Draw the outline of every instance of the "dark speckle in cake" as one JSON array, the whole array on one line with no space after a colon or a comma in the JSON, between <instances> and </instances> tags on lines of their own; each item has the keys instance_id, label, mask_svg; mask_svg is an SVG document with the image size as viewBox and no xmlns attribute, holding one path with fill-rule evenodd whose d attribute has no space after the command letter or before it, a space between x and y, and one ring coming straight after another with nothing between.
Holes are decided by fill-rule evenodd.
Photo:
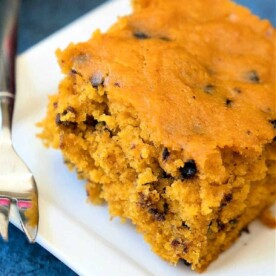
<instances>
[{"instance_id":1,"label":"dark speckle in cake","mask_svg":"<svg viewBox=\"0 0 276 276\"><path fill-rule=\"evenodd\" d=\"M269 124L270 122L275 130L276 128L276 119L272 119L274 120L269 120Z\"/></svg>"},{"instance_id":2,"label":"dark speckle in cake","mask_svg":"<svg viewBox=\"0 0 276 276\"><path fill-rule=\"evenodd\" d=\"M184 254L185 253L188 253L189 249L189 248L188 244L178 239L174 239L173 241L172 239L171 246L178 249L179 251L179 249L183 249Z\"/></svg>"},{"instance_id":3,"label":"dark speckle in cake","mask_svg":"<svg viewBox=\"0 0 276 276\"><path fill-rule=\"evenodd\" d=\"M62 123L61 118L60 120L61 115L59 112L56 116L55 121L57 125L60 125Z\"/></svg>"},{"instance_id":4,"label":"dark speckle in cake","mask_svg":"<svg viewBox=\"0 0 276 276\"><path fill-rule=\"evenodd\" d=\"M225 104L227 107L232 107L233 101L229 99L226 99Z\"/></svg>"},{"instance_id":5,"label":"dark speckle in cake","mask_svg":"<svg viewBox=\"0 0 276 276\"><path fill-rule=\"evenodd\" d=\"M221 203L221 207L224 207L230 203L233 199L233 195L230 193L226 194L225 194L223 199Z\"/></svg>"},{"instance_id":6,"label":"dark speckle in cake","mask_svg":"<svg viewBox=\"0 0 276 276\"><path fill-rule=\"evenodd\" d=\"M141 40L150 39L151 37L147 34L143 32L139 31L137 31L133 33L133 36L137 39Z\"/></svg>"},{"instance_id":7,"label":"dark speckle in cake","mask_svg":"<svg viewBox=\"0 0 276 276\"><path fill-rule=\"evenodd\" d=\"M76 114L76 110L71 106L69 106L66 108L66 112L70 112L74 114ZM64 115L65 115L65 114L64 113Z\"/></svg>"},{"instance_id":8,"label":"dark speckle in cake","mask_svg":"<svg viewBox=\"0 0 276 276\"><path fill-rule=\"evenodd\" d=\"M225 202L231 202L233 198L233 196L230 192L228 195L227 193L224 197Z\"/></svg>"},{"instance_id":9,"label":"dark speckle in cake","mask_svg":"<svg viewBox=\"0 0 276 276\"><path fill-rule=\"evenodd\" d=\"M185 221L182 221L182 222L181 226L185 228L190 230L190 228Z\"/></svg>"},{"instance_id":10,"label":"dark speckle in cake","mask_svg":"<svg viewBox=\"0 0 276 276\"><path fill-rule=\"evenodd\" d=\"M252 83L258 83L260 82L260 78L258 72L255 70L250 70L252 71L248 71L245 75L246 80Z\"/></svg>"},{"instance_id":11,"label":"dark speckle in cake","mask_svg":"<svg viewBox=\"0 0 276 276\"><path fill-rule=\"evenodd\" d=\"M217 221L217 225L218 231L223 231L225 229L225 225L219 218Z\"/></svg>"},{"instance_id":12,"label":"dark speckle in cake","mask_svg":"<svg viewBox=\"0 0 276 276\"><path fill-rule=\"evenodd\" d=\"M180 245L181 244L179 240L175 239L173 241L172 239L171 245L172 247L176 247Z\"/></svg>"},{"instance_id":13,"label":"dark speckle in cake","mask_svg":"<svg viewBox=\"0 0 276 276\"><path fill-rule=\"evenodd\" d=\"M184 243L183 244L183 251L184 253L188 253L189 249L189 248L188 244Z\"/></svg>"},{"instance_id":14,"label":"dark speckle in cake","mask_svg":"<svg viewBox=\"0 0 276 276\"><path fill-rule=\"evenodd\" d=\"M172 178L172 176L166 172L167 171L162 170L161 177L164 178L169 179L167 178Z\"/></svg>"},{"instance_id":15,"label":"dark speckle in cake","mask_svg":"<svg viewBox=\"0 0 276 276\"><path fill-rule=\"evenodd\" d=\"M163 206L163 213L166 215L167 214L169 210L169 206L167 202L165 202Z\"/></svg>"},{"instance_id":16,"label":"dark speckle in cake","mask_svg":"<svg viewBox=\"0 0 276 276\"><path fill-rule=\"evenodd\" d=\"M229 222L229 224L234 225L238 223L238 221L235 217L233 220L232 218Z\"/></svg>"},{"instance_id":17,"label":"dark speckle in cake","mask_svg":"<svg viewBox=\"0 0 276 276\"><path fill-rule=\"evenodd\" d=\"M215 86L211 84L207 84L204 88L205 89L203 89L205 93L210 94L212 94L214 92L215 88Z\"/></svg>"},{"instance_id":18,"label":"dark speckle in cake","mask_svg":"<svg viewBox=\"0 0 276 276\"><path fill-rule=\"evenodd\" d=\"M184 164L184 166L179 168L180 175L181 179L189 179L195 176L197 172L197 169L195 161L191 159L191 160L186 161Z\"/></svg>"},{"instance_id":19,"label":"dark speckle in cake","mask_svg":"<svg viewBox=\"0 0 276 276\"><path fill-rule=\"evenodd\" d=\"M165 219L165 214L160 212L159 212L157 208L149 208L148 211L154 218L156 221L164 221Z\"/></svg>"},{"instance_id":20,"label":"dark speckle in cake","mask_svg":"<svg viewBox=\"0 0 276 276\"><path fill-rule=\"evenodd\" d=\"M71 74L76 75L82 76L83 75L76 70L77 69L72 68L71 70Z\"/></svg>"},{"instance_id":21,"label":"dark speckle in cake","mask_svg":"<svg viewBox=\"0 0 276 276\"><path fill-rule=\"evenodd\" d=\"M239 94L242 92L240 88L236 87L233 88L234 92L235 92Z\"/></svg>"},{"instance_id":22,"label":"dark speckle in cake","mask_svg":"<svg viewBox=\"0 0 276 276\"><path fill-rule=\"evenodd\" d=\"M171 41L171 39L169 37L163 36L161 37L160 38L160 39L167 42Z\"/></svg>"},{"instance_id":23,"label":"dark speckle in cake","mask_svg":"<svg viewBox=\"0 0 276 276\"><path fill-rule=\"evenodd\" d=\"M165 161L169 158L170 154L167 148L166 147L163 149L162 156L162 160Z\"/></svg>"},{"instance_id":24,"label":"dark speckle in cake","mask_svg":"<svg viewBox=\"0 0 276 276\"><path fill-rule=\"evenodd\" d=\"M69 127L73 129L75 129L77 127L77 123L75 122L69 121L65 121L61 120L61 116L65 115L63 113L63 115L59 113L56 116L55 120L56 124L56 125L65 127Z\"/></svg>"},{"instance_id":25,"label":"dark speckle in cake","mask_svg":"<svg viewBox=\"0 0 276 276\"><path fill-rule=\"evenodd\" d=\"M95 127L98 123L98 121L91 115L86 115L86 120L84 122L87 126L91 127Z\"/></svg>"}]
</instances>

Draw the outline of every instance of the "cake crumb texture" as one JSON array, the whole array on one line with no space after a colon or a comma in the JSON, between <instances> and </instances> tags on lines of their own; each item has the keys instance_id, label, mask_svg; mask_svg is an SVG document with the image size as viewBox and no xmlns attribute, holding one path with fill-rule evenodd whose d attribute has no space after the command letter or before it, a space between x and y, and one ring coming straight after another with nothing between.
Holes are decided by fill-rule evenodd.
<instances>
[{"instance_id":1,"label":"cake crumb texture","mask_svg":"<svg viewBox=\"0 0 276 276\"><path fill-rule=\"evenodd\" d=\"M40 124L42 131L40 135L46 145L61 150L68 167L77 171L80 177L87 180L86 188L89 200L97 204L108 202L110 214L131 221L157 254L172 264L182 261L198 272L202 271L237 239L245 227L276 200L276 89L275 76L276 52L275 47L276 31L267 20L261 20L247 9L227 0L170 1L156 0L133 0L133 14L120 18L105 34L97 30L87 42L71 44L64 50L57 50L58 62L65 77L60 83L57 94L50 96L46 118Z\"/></svg>"}]
</instances>

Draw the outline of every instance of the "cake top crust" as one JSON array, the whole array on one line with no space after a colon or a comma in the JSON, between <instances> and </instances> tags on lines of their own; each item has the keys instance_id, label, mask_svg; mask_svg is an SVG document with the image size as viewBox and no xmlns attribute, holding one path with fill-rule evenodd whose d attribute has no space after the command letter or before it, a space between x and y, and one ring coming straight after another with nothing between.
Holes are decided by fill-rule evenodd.
<instances>
[{"instance_id":1,"label":"cake top crust","mask_svg":"<svg viewBox=\"0 0 276 276\"><path fill-rule=\"evenodd\" d=\"M184 0L134 0L133 5L134 11L131 15L123 17L105 33L95 32L89 41L82 43L69 45L64 51L56 51L62 71L67 74L74 70L87 81L100 82L105 88L109 100L134 107L141 122L145 123L150 131L154 143L175 149L181 148L203 154L217 148L231 147L238 151L261 151L263 145L272 141L276 135L276 86L275 79L276 49L275 51L276 31L267 20L261 20L247 9L228 0L200 0L196 1Z\"/></svg>"}]
</instances>

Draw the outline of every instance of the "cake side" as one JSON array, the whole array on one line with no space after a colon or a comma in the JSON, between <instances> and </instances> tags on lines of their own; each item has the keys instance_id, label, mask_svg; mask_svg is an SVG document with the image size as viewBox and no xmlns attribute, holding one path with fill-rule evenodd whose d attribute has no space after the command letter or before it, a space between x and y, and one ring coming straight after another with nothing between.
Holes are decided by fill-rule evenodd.
<instances>
[{"instance_id":1,"label":"cake side","mask_svg":"<svg viewBox=\"0 0 276 276\"><path fill-rule=\"evenodd\" d=\"M133 108L107 102L104 108L105 95L97 108L94 102L92 114L88 112L92 104L86 98L79 107L80 98L85 95L95 102L100 99L89 97L95 92L91 87L85 93L83 87L88 83L80 81L73 95L54 96L50 105L48 118L44 123L44 138L55 143L55 146L62 149L67 165L69 160L74 165L81 176L88 180L87 191L90 199L97 203L103 200L108 202L111 215L129 219L133 222L151 245L153 250L165 259L173 263L183 259L192 264L192 268L201 271L239 236L241 231L266 207L270 205L275 199L275 179L276 149L274 142L266 146L263 153L249 156L242 156L230 148L218 150L210 159L205 168L198 170L196 160L193 163L185 151L175 151L160 145L153 145L146 128L137 119ZM65 121L58 115L63 110L67 110L68 114ZM85 120L76 123L75 118L83 113ZM64 81L75 81L74 75ZM98 93L103 94L103 88L98 88ZM221 182L222 175L218 172L223 172L225 180Z\"/></svg>"},{"instance_id":2,"label":"cake side","mask_svg":"<svg viewBox=\"0 0 276 276\"><path fill-rule=\"evenodd\" d=\"M225 0L214 10L217 0L200 1L200 5L186 0L189 9L178 6L177 1L145 1L135 1L135 14L121 19L105 34L97 33L87 42L69 46L65 51L57 51L59 63L66 76L60 84L58 94L51 96L47 116L41 124L43 131L40 136L46 144L62 150L67 165L77 170L80 177L87 179L87 190L89 198L96 203L107 201L111 215L129 219L134 223L157 254L174 264L182 259L195 270L202 271L239 237L241 231L267 207L275 201L276 162L275 121L275 64L271 57L274 53L275 31L267 21L261 21L247 10ZM208 17L201 17L204 10ZM252 29L253 21L256 26Z\"/></svg>"}]
</instances>

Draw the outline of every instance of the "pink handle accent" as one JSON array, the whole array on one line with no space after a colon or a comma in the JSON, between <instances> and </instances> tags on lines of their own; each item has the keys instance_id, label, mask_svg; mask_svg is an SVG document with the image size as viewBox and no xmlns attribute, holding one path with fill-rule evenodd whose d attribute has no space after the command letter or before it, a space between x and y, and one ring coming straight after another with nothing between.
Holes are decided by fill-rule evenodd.
<instances>
[{"instance_id":1,"label":"pink handle accent","mask_svg":"<svg viewBox=\"0 0 276 276\"><path fill-rule=\"evenodd\" d=\"M10 204L10 200L6 198L0 198L0 205L3 206L9 206Z\"/></svg>"},{"instance_id":2,"label":"pink handle accent","mask_svg":"<svg viewBox=\"0 0 276 276\"><path fill-rule=\"evenodd\" d=\"M29 209L32 205L32 202L30 201L26 201L20 200L17 202L17 206L21 209L21 208L25 209Z\"/></svg>"}]
</instances>

